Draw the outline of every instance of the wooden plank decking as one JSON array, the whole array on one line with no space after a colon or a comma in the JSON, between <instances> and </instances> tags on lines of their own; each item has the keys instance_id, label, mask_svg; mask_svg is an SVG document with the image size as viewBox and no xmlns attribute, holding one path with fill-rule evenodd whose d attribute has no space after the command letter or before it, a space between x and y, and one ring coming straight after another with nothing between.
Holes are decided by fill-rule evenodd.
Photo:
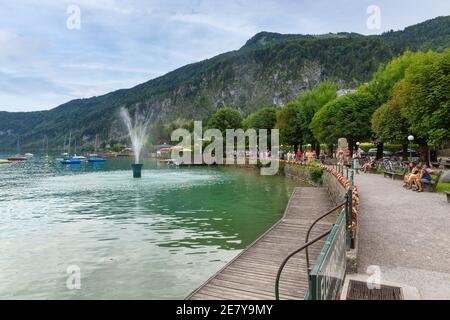
<instances>
[{"instance_id":1,"label":"wooden plank decking","mask_svg":"<svg viewBox=\"0 0 450 320\"><path fill-rule=\"evenodd\" d=\"M186 299L199 300L269 300L274 299L274 291L276 274L282 262L289 254L303 245L307 231L315 219L333 207L331 200L325 188L317 188L306 187L302 188L296 188L290 199L283 218L263 235L222 269L208 280L199 288L189 295ZM300 253L291 259L284 269L280 283L280 293L281 299L303 299L308 286L305 253ZM311 239L329 230L337 217L333 214L317 224L311 235ZM323 246L324 240L311 246L309 250L311 262L314 262Z\"/></svg>"}]
</instances>

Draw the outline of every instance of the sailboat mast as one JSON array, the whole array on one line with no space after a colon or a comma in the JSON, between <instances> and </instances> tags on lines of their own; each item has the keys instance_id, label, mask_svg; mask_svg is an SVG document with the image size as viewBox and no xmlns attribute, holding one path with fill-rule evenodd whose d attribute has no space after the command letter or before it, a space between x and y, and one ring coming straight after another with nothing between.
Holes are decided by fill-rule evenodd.
<instances>
[{"instance_id":1,"label":"sailboat mast","mask_svg":"<svg viewBox=\"0 0 450 320\"><path fill-rule=\"evenodd\" d=\"M70 151L71 137L71 130L69 133L68 149L68 154L70 157Z\"/></svg>"}]
</instances>

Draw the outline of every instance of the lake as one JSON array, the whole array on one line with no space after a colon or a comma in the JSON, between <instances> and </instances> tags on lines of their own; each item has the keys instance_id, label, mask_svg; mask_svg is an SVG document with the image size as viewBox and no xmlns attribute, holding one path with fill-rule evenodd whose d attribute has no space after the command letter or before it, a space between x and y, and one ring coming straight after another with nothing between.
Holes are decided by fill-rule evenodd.
<instances>
[{"instance_id":1,"label":"lake","mask_svg":"<svg viewBox=\"0 0 450 320\"><path fill-rule=\"evenodd\" d=\"M45 161L36 156L30 161L0 165L0 299L182 299L205 281L278 220L282 215L293 188L301 183L279 176L260 176L256 170L221 167L170 168L151 160L144 161L143 179L132 179L131 159L125 158L110 159L104 164L63 165L56 161L50 161L47 168ZM69 290L66 284L69 277L68 269L74 266L81 271L81 289Z\"/></svg>"}]
</instances>

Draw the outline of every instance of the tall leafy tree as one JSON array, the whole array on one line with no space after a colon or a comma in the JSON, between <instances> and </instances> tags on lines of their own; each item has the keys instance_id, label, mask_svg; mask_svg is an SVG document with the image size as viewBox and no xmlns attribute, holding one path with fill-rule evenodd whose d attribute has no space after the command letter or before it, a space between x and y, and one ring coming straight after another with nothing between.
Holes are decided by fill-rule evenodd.
<instances>
[{"instance_id":1,"label":"tall leafy tree","mask_svg":"<svg viewBox=\"0 0 450 320\"><path fill-rule=\"evenodd\" d=\"M385 143L389 142L392 143L398 143L402 145L403 149L403 157L407 158L407 149L408 145L407 141L407 137L410 132L410 125L408 120L402 113L402 109L405 103L405 97L398 91L401 91L401 86L396 86L394 93L392 98L375 111L372 117L372 130L376 136L378 142Z\"/></svg>"},{"instance_id":2,"label":"tall leafy tree","mask_svg":"<svg viewBox=\"0 0 450 320\"><path fill-rule=\"evenodd\" d=\"M287 104L277 112L277 119L275 127L280 130L280 142L287 146L293 146L296 150L300 144L301 146L303 142L303 136L300 127L298 114L299 112L299 108L298 103L295 101Z\"/></svg>"},{"instance_id":3,"label":"tall leafy tree","mask_svg":"<svg viewBox=\"0 0 450 320\"><path fill-rule=\"evenodd\" d=\"M399 81L403 79L408 68L418 55L423 55L423 52L414 53L410 51L407 51L399 57L393 59L389 63L380 65L379 69L374 73L371 81L367 84L361 87L360 89L369 93L374 97L376 103L380 107L391 98L394 87Z\"/></svg>"},{"instance_id":4,"label":"tall leafy tree","mask_svg":"<svg viewBox=\"0 0 450 320\"><path fill-rule=\"evenodd\" d=\"M218 129L224 133L225 133L226 129L235 129L242 128L243 119L241 115L238 110L230 108L225 108L225 107L217 110L211 117L208 122L208 127L211 128Z\"/></svg>"},{"instance_id":5,"label":"tall leafy tree","mask_svg":"<svg viewBox=\"0 0 450 320\"><path fill-rule=\"evenodd\" d=\"M263 129L268 129L269 131L275 127L277 119L277 109L274 107L264 107L256 112L249 115L244 121L244 128Z\"/></svg>"},{"instance_id":6,"label":"tall leafy tree","mask_svg":"<svg viewBox=\"0 0 450 320\"><path fill-rule=\"evenodd\" d=\"M403 80L399 83L395 98L398 96L404 97L404 102L402 106L402 115L409 120L412 132L417 136L426 161L428 160L428 144L434 146L438 146L450 139L450 48L441 53L429 52L419 56L408 69Z\"/></svg>"},{"instance_id":7,"label":"tall leafy tree","mask_svg":"<svg viewBox=\"0 0 450 320\"><path fill-rule=\"evenodd\" d=\"M374 97L376 105L380 107L390 99L394 88L397 83L404 78L405 72L417 56L424 53L414 53L410 51L406 51L404 54L392 60L387 64L382 64L374 74L371 81L366 85L362 86L359 90L367 92ZM383 145L384 141L375 135L374 139L378 142L377 149L377 158L381 158L383 154Z\"/></svg>"},{"instance_id":8,"label":"tall leafy tree","mask_svg":"<svg viewBox=\"0 0 450 320\"><path fill-rule=\"evenodd\" d=\"M371 137L371 118L376 106L375 99L370 93L359 91L354 93L341 97L330 102L317 112L310 125L310 128L318 140L325 143L333 142L342 137L348 138L349 146L351 152L358 140L365 140Z\"/></svg>"},{"instance_id":9,"label":"tall leafy tree","mask_svg":"<svg viewBox=\"0 0 450 320\"><path fill-rule=\"evenodd\" d=\"M316 150L317 155L320 151L320 144L313 134L309 126L315 114L319 110L330 101L334 100L336 97L337 88L336 84L326 81L324 81L317 87L301 94L297 101L299 106L298 115L298 123L303 139L302 139L304 143L310 143Z\"/></svg>"}]
</instances>

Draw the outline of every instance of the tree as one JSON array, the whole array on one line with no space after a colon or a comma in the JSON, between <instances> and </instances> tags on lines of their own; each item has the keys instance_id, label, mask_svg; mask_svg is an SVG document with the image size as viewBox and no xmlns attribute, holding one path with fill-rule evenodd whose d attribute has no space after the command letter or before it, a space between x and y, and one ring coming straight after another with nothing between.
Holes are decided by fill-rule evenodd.
<instances>
[{"instance_id":1,"label":"tree","mask_svg":"<svg viewBox=\"0 0 450 320\"><path fill-rule=\"evenodd\" d=\"M208 122L208 127L220 130L223 133L225 133L226 129L235 129L242 128L243 119L241 115L237 110L230 108L225 108L225 107L217 110L211 117Z\"/></svg>"},{"instance_id":2,"label":"tree","mask_svg":"<svg viewBox=\"0 0 450 320\"><path fill-rule=\"evenodd\" d=\"M417 56L415 60L408 69L403 80L398 84L393 98L403 97L402 114L409 121L412 133L417 137L417 141L421 147L421 151L424 161L428 161L428 144L434 146L438 146L450 139L450 48L441 53L430 52Z\"/></svg>"},{"instance_id":3,"label":"tree","mask_svg":"<svg viewBox=\"0 0 450 320\"><path fill-rule=\"evenodd\" d=\"M394 93L392 98L373 113L372 120L372 130L374 133L378 142L384 143L389 142L402 144L403 150L403 157L407 158L407 150L408 144L406 139L410 131L410 127L408 119L403 116L402 109L405 97L398 93ZM395 92L400 89L400 87L396 87Z\"/></svg>"},{"instance_id":4,"label":"tree","mask_svg":"<svg viewBox=\"0 0 450 320\"><path fill-rule=\"evenodd\" d=\"M277 119L277 109L274 107L264 107L258 111L249 115L244 121L244 126L246 129L251 128L258 130L261 129L265 129L269 130L269 131L275 127Z\"/></svg>"},{"instance_id":5,"label":"tree","mask_svg":"<svg viewBox=\"0 0 450 320\"><path fill-rule=\"evenodd\" d=\"M259 129L266 129L267 131L268 146L271 150L271 130L275 127L277 119L277 109L274 107L264 107L258 111L249 115L243 122L243 126L245 130L250 129L255 129L259 137Z\"/></svg>"},{"instance_id":6,"label":"tree","mask_svg":"<svg viewBox=\"0 0 450 320\"><path fill-rule=\"evenodd\" d=\"M413 132L425 139L432 145L437 146L450 139L450 48L441 53L429 52L421 57L409 68L403 81L403 89L407 99L404 109L404 115L410 119Z\"/></svg>"},{"instance_id":7,"label":"tree","mask_svg":"<svg viewBox=\"0 0 450 320\"><path fill-rule=\"evenodd\" d=\"M293 146L297 150L298 146L303 143L303 137L302 133L300 129L299 119L298 115L299 111L298 102L291 102L287 104L277 112L277 121L275 126L280 132L280 142L285 145L289 146Z\"/></svg>"},{"instance_id":8,"label":"tree","mask_svg":"<svg viewBox=\"0 0 450 320\"><path fill-rule=\"evenodd\" d=\"M392 92L396 84L403 79L408 68L418 55L422 55L422 52L414 53L410 51L406 51L404 54L392 60L387 64L382 64L374 74L371 81L367 84L362 86L360 89L369 93L373 96L378 106L380 107L391 98Z\"/></svg>"},{"instance_id":9,"label":"tree","mask_svg":"<svg viewBox=\"0 0 450 320\"><path fill-rule=\"evenodd\" d=\"M396 83L403 79L407 69L418 55L422 54L424 53L413 53L407 50L404 54L392 60L387 64L381 65L378 70L373 76L371 81L366 85L363 86L359 89L368 93L374 97L376 105L380 107L390 99L392 95L392 92ZM377 160L383 157L383 141L377 140L378 143L377 148Z\"/></svg>"},{"instance_id":10,"label":"tree","mask_svg":"<svg viewBox=\"0 0 450 320\"><path fill-rule=\"evenodd\" d=\"M339 99L331 101L321 108L314 116L309 126L310 129L314 136L319 142L329 144L334 144L337 140L336 136L333 129L337 126L336 121L336 109L334 106Z\"/></svg>"},{"instance_id":11,"label":"tree","mask_svg":"<svg viewBox=\"0 0 450 320\"><path fill-rule=\"evenodd\" d=\"M298 116L298 122L302 137L303 143L310 143L316 150L316 154L320 154L320 144L313 134L309 126L314 116L317 112L319 110L330 101L334 100L336 97L337 88L336 84L326 81L324 81L317 87L301 94L297 101L299 105Z\"/></svg>"},{"instance_id":12,"label":"tree","mask_svg":"<svg viewBox=\"0 0 450 320\"><path fill-rule=\"evenodd\" d=\"M370 138L371 134L371 117L376 108L375 98L367 92L357 91L357 92L341 97L330 102L317 112L312 121L310 127L315 136L320 142L329 143L343 137L347 138L351 153L355 145L358 140L364 140Z\"/></svg>"}]
</instances>

